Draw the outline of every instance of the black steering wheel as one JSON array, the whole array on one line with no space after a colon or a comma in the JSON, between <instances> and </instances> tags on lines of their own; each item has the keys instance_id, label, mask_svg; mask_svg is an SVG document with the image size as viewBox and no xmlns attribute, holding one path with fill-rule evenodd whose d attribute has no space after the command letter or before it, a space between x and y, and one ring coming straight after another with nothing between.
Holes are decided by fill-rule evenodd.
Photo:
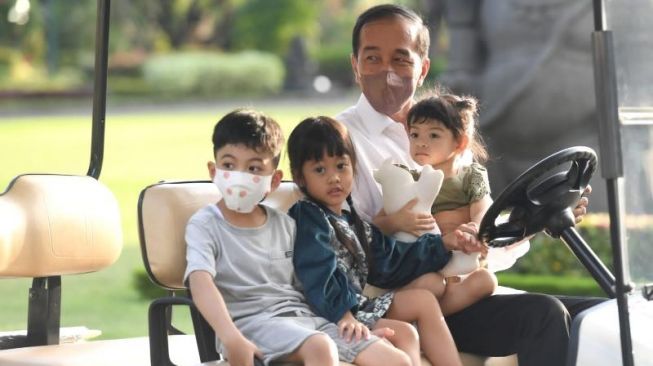
<instances>
[{"instance_id":1,"label":"black steering wheel","mask_svg":"<svg viewBox=\"0 0 653 366\"><path fill-rule=\"evenodd\" d=\"M553 237L559 237L563 230L576 225L573 210L577 205L596 168L597 160L596 153L590 148L581 146L566 149L553 154L534 165L507 186L490 207L483 218L479 230L479 238L491 247L502 247L518 242L531 235L543 230ZM555 168L571 161L571 166L567 171L557 172ZM507 222L497 223L498 216L504 212L509 214Z\"/></svg>"}]
</instances>

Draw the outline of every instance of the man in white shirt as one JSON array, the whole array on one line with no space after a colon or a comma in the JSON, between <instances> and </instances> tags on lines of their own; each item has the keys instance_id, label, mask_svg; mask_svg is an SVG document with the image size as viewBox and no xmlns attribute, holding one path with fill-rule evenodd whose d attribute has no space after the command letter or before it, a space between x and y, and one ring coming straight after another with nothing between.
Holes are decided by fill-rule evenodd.
<instances>
[{"instance_id":1,"label":"man in white shirt","mask_svg":"<svg viewBox=\"0 0 653 366\"><path fill-rule=\"evenodd\" d=\"M372 176L372 170L378 168L385 159L392 158L395 162L415 167L409 156L409 144L405 126L408 111L412 105L415 91L424 81L430 66L428 57L429 35L423 20L411 10L398 5L378 5L359 15L353 31L351 64L358 84L363 92L356 104L335 117L347 126L355 146L358 164L353 194L355 207L363 219L377 223L389 232L431 228L435 224L430 215L412 213L409 206L392 215L377 216L382 207L381 189ZM595 299L560 297L527 293L510 295L494 295L446 318L459 350L486 356L501 356L517 353L520 365L563 365L566 361L570 319L581 311L603 300ZM584 215L588 200L584 197L575 211L577 217ZM405 226L412 220L413 226Z\"/></svg>"},{"instance_id":2,"label":"man in white shirt","mask_svg":"<svg viewBox=\"0 0 653 366\"><path fill-rule=\"evenodd\" d=\"M409 142L406 132L402 123L398 123L387 116L376 111L370 104L364 94L361 94L357 104L349 108L335 118L347 125L351 136L356 145L357 165L357 172L353 195L353 199L356 204L357 211L364 220L370 222L382 208L382 197L380 188L375 181L371 173L373 169L378 168L387 157L393 157L393 161L412 168L418 168L415 164L408 153L409 149Z\"/></svg>"}]
</instances>

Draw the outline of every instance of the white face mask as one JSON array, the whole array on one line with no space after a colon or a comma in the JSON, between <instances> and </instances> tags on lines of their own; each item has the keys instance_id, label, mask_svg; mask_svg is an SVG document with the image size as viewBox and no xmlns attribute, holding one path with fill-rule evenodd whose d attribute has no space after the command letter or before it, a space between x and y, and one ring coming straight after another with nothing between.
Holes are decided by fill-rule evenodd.
<instances>
[{"instance_id":1,"label":"white face mask","mask_svg":"<svg viewBox=\"0 0 653 366\"><path fill-rule=\"evenodd\" d=\"M217 169L213 180L221 193L227 207L232 210L241 213L248 213L252 212L258 203L270 192L271 188L272 174L268 176L263 176L237 171L228 171Z\"/></svg>"}]
</instances>

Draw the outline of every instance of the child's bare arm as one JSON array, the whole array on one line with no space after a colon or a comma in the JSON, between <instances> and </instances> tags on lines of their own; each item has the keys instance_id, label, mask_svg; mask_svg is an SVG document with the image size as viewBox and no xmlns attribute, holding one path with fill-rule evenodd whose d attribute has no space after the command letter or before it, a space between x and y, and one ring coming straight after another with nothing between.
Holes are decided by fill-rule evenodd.
<instances>
[{"instance_id":1,"label":"child's bare arm","mask_svg":"<svg viewBox=\"0 0 653 366\"><path fill-rule=\"evenodd\" d=\"M256 346L243 336L241 332L237 329L230 316L223 298L213 281L211 274L205 271L194 271L189 276L190 289L193 296L193 300L202 315L215 331L218 338L224 343L230 364L235 365L253 365L254 357L262 358L262 355Z\"/></svg>"},{"instance_id":2,"label":"child's bare arm","mask_svg":"<svg viewBox=\"0 0 653 366\"><path fill-rule=\"evenodd\" d=\"M386 214L383 209L373 219L373 224L380 229L382 233L390 236L398 232L406 232L416 236L420 236L422 232L433 230L435 227L435 220L430 213L417 213L413 211L413 207L417 204L417 198L410 201L399 210L392 214Z\"/></svg>"},{"instance_id":3,"label":"child's bare arm","mask_svg":"<svg viewBox=\"0 0 653 366\"><path fill-rule=\"evenodd\" d=\"M480 225L482 219L485 214L491 205L492 205L493 201L489 194L478 200L471 203L470 206L470 217L471 221L476 223L476 224Z\"/></svg>"}]
</instances>

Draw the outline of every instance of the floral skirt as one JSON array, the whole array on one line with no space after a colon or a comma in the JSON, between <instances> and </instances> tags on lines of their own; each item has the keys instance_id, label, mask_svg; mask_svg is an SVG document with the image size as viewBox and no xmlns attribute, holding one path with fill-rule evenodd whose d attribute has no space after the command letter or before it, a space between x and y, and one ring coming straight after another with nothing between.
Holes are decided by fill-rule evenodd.
<instances>
[{"instance_id":1,"label":"floral skirt","mask_svg":"<svg viewBox=\"0 0 653 366\"><path fill-rule=\"evenodd\" d=\"M369 328L372 329L376 323L381 318L383 318L391 305L394 297L394 291L390 291L380 296L373 298L369 298L363 295L358 295L359 304L359 308L355 316L358 321L364 324Z\"/></svg>"}]
</instances>

